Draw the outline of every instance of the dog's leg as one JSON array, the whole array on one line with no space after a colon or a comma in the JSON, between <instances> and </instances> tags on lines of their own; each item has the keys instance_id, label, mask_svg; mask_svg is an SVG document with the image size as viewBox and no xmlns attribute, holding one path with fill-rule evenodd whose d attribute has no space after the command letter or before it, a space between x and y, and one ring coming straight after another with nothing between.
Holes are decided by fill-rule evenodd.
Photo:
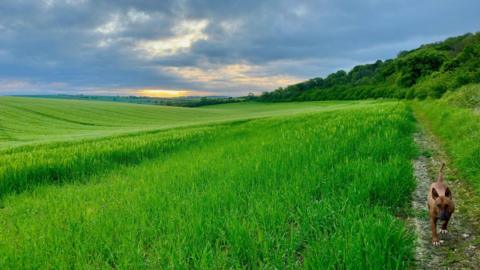
<instances>
[{"instance_id":1,"label":"dog's leg","mask_svg":"<svg viewBox=\"0 0 480 270\"><path fill-rule=\"evenodd\" d=\"M437 218L431 217L430 220L431 224L432 236L432 243L435 247L436 246L440 245L439 238L437 234L436 228Z\"/></svg>"},{"instance_id":2,"label":"dog's leg","mask_svg":"<svg viewBox=\"0 0 480 270\"><path fill-rule=\"evenodd\" d=\"M447 228L447 224L448 226L449 219L445 220L441 227L440 234L446 234L448 233Z\"/></svg>"}]
</instances>

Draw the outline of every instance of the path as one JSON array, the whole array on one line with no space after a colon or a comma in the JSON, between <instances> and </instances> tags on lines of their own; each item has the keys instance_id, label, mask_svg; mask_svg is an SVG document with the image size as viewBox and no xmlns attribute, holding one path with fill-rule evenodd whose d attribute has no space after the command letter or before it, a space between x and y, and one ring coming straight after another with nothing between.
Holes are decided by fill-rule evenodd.
<instances>
[{"instance_id":1,"label":"path","mask_svg":"<svg viewBox=\"0 0 480 270\"><path fill-rule=\"evenodd\" d=\"M414 212L411 222L414 226L418 236L418 241L416 251L417 269L480 269L480 235L477 233L480 226L478 198L472 194L473 191L465 181L458 180L456 174L449 165L449 161L446 155L441 149L434 136L422 127L419 127L418 131L414 135L414 139L419 149L421 154L417 159L413 161L414 172L417 182L417 186L413 196L412 205ZM437 247L433 247L431 241L431 234L428 216L427 205L427 196L430 183L436 178L442 160L447 163L446 172L446 183L451 188L456 206L456 210L449 224L447 235L440 235L442 242L441 246ZM472 204L472 200L478 201Z\"/></svg>"}]
</instances>

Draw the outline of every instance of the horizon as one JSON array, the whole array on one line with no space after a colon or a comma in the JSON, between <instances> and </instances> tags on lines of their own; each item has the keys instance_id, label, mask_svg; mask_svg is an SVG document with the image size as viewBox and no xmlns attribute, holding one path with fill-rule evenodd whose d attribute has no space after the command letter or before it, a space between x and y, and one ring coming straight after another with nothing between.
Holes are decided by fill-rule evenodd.
<instances>
[{"instance_id":1,"label":"horizon","mask_svg":"<svg viewBox=\"0 0 480 270\"><path fill-rule=\"evenodd\" d=\"M190 96L186 95L172 96L157 96L135 95L117 95L113 94L107 95L93 95L78 93L80 94L64 94L58 93L60 94L22 94L14 95L16 94L4 95L0 95L0 97L57 97L95 97L116 98L114 97L124 98L135 97L133 98L164 99L170 99L193 98L201 98L205 97L210 98L230 98L245 97L243 96L235 96L213 95L199 95L195 96L195 95Z\"/></svg>"},{"instance_id":2,"label":"horizon","mask_svg":"<svg viewBox=\"0 0 480 270\"><path fill-rule=\"evenodd\" d=\"M259 94L316 77L323 77L337 70L349 70L356 65L394 58L400 51L413 49L423 44L441 41L448 37L478 32L480 25L475 16L480 3L472 0L438 2L433 0L417 3L413 1L373 1L340 3L333 1L264 1L260 4L253 1L231 1L211 2L185 1L181 3L166 1L161 3L126 1L122 2L77 0L45 0L41 1L1 1L0 10L3 15L0 23L0 95L69 95L171 97L198 96L244 96L251 92Z\"/></svg>"}]
</instances>

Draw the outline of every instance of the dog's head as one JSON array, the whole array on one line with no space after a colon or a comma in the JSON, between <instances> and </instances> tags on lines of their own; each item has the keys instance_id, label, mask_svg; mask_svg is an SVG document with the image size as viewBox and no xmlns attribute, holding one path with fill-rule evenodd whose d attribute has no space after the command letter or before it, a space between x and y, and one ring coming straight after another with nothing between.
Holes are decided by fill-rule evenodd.
<instances>
[{"instance_id":1,"label":"dog's head","mask_svg":"<svg viewBox=\"0 0 480 270\"><path fill-rule=\"evenodd\" d=\"M439 194L437 190L434 187L432 190L432 198L433 198L435 202L434 206L438 209L438 218L442 220L448 220L450 217L453 211L452 194L448 186L443 194Z\"/></svg>"}]
</instances>

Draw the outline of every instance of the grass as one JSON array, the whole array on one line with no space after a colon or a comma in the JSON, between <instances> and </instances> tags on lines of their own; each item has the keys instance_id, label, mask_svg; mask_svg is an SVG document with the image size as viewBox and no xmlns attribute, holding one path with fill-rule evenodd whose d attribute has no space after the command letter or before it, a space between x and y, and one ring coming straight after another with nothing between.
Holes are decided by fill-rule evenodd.
<instances>
[{"instance_id":1,"label":"grass","mask_svg":"<svg viewBox=\"0 0 480 270\"><path fill-rule=\"evenodd\" d=\"M26 141L30 143L19 147L16 140L4 140L4 145L10 146L0 152L0 189L0 197L10 193L16 193L37 187L38 185L67 182L124 165L136 164L144 160L154 158L171 151L180 146L186 146L204 138L202 134L211 130L214 124L246 121L250 119L266 117L278 117L289 114L339 110L346 107L362 107L373 105L373 103L355 103L317 102L305 104L294 103L286 104L267 104L248 103L212 106L201 109L193 109L97 102L58 100L13 98L11 102L41 114L40 118L30 122L23 120L29 116L14 112L8 121L0 122L4 126L17 126L3 130L12 136L23 137L31 136ZM63 135L48 135L45 131L69 135L64 141L57 142ZM89 123L90 130L77 130L80 123ZM68 118L70 122L61 121L57 123L60 118ZM186 127L169 130L175 125ZM115 128L105 126L109 121ZM81 136L76 140L71 140L71 137ZM131 117L119 117L123 114ZM11 98L4 98L4 103ZM27 128L36 132L28 132ZM42 140L43 144L35 143ZM132 133L124 133L128 130Z\"/></svg>"},{"instance_id":2,"label":"grass","mask_svg":"<svg viewBox=\"0 0 480 270\"><path fill-rule=\"evenodd\" d=\"M148 131L153 131L195 125L200 125L217 122L257 118L327 110L336 110L352 103L326 102L290 103L262 105L254 103L249 103L209 106L198 108L188 108L144 105L96 101L65 100L38 98L0 97L0 150L20 146L28 145L102 138Z\"/></svg>"},{"instance_id":3,"label":"grass","mask_svg":"<svg viewBox=\"0 0 480 270\"><path fill-rule=\"evenodd\" d=\"M480 85L470 85L447 95L441 100L432 100L414 103L413 107L420 117L432 130L440 139L453 163L453 166L458 169L462 177L469 180L476 188L480 193L480 114L477 112L480 107Z\"/></svg>"},{"instance_id":4,"label":"grass","mask_svg":"<svg viewBox=\"0 0 480 270\"><path fill-rule=\"evenodd\" d=\"M407 207L414 183L410 161L414 153L412 142L413 117L404 103L386 102L382 103L281 104L277 105L241 104L222 105L204 109L209 112L232 111L224 119L243 120L107 138L86 141L27 146L5 150L1 164L3 207L0 211L0 269L74 268L147 268L151 269L174 268L248 268L367 269L408 269L412 266L414 238L397 216ZM33 134L30 141L35 141L40 134ZM156 130L164 123L159 120ZM76 117L77 123L86 121Z\"/></svg>"}]
</instances>

